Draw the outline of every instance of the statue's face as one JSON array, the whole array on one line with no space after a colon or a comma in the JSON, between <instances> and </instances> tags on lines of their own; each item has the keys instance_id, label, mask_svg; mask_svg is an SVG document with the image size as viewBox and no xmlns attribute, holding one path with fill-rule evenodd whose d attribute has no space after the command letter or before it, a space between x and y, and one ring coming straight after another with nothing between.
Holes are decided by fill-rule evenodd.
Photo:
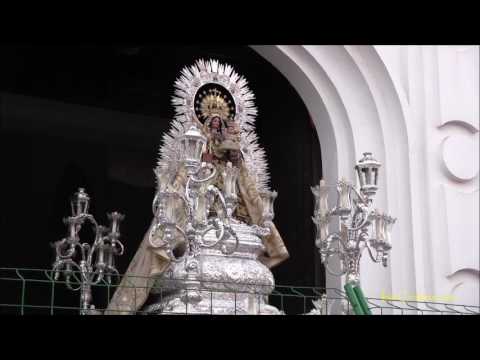
<instances>
[{"instance_id":1,"label":"statue's face","mask_svg":"<svg viewBox=\"0 0 480 360\"><path fill-rule=\"evenodd\" d=\"M219 117L214 117L213 119L212 117L211 124L211 128L215 129L219 129L221 125L221 121Z\"/></svg>"}]
</instances>

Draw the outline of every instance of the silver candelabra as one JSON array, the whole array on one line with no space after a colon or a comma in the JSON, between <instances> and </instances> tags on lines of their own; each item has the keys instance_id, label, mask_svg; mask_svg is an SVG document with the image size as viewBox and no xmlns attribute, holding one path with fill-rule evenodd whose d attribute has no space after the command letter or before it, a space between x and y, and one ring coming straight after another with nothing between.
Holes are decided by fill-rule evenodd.
<instances>
[{"instance_id":1,"label":"silver candelabra","mask_svg":"<svg viewBox=\"0 0 480 360\"><path fill-rule=\"evenodd\" d=\"M157 192L153 201L154 224L151 229L149 236L150 246L164 250L172 262L183 262L187 273L186 282L188 289L184 294L182 301L195 304L202 300L200 294L201 276L198 256L201 248L213 248L220 244L223 253L228 256L237 250L240 240L230 224L238 221L232 217L238 203L237 188L236 184L239 170L229 162L221 171L221 177L223 184L223 190L219 189L214 183L219 171L213 164L201 162L202 152L208 140L192 122L190 127L179 140L178 149L179 159L161 163L155 171L157 179ZM173 182L181 164L186 170L186 184L184 189L173 188ZM235 240L234 245L229 248L221 243L231 237ZM257 227L258 233L263 236L269 234L269 229ZM206 241L205 235L214 231L215 241Z\"/></svg>"},{"instance_id":2,"label":"silver candelabra","mask_svg":"<svg viewBox=\"0 0 480 360\"><path fill-rule=\"evenodd\" d=\"M120 235L119 224L124 219L124 215L114 212L107 214L110 224L108 228L98 224L94 217L89 212L90 198L82 187L71 199L71 215L63 220L68 227L68 236L54 243L56 257L53 267L55 280L59 280L61 273L65 277L66 285L70 290L76 291L80 290L80 311L81 315L95 313L95 306L91 305L92 297L92 286L97 284L104 280L111 285L112 275L119 275L115 265L114 257L124 254L124 247L119 240ZM93 245L81 241L79 235L82 226L88 224L92 227L94 235ZM80 274L80 279L75 275Z\"/></svg>"},{"instance_id":3,"label":"silver candelabra","mask_svg":"<svg viewBox=\"0 0 480 360\"><path fill-rule=\"evenodd\" d=\"M328 190L331 186L326 185L323 179L320 184L311 188L315 198L315 210L312 219L316 226L316 234L315 243L321 253L321 260L330 274L337 276L346 275L346 282L358 286L360 282L360 260L365 247L374 262L381 262L386 268L391 247L390 232L392 226L397 220L373 207L373 199L378 189L378 177L381 164L373 158L371 153L367 152L355 167L360 185L359 191L350 183L343 178L336 183L337 197L336 206L329 210L328 203ZM339 272L332 271L328 261L333 257L339 258L341 267ZM329 225L335 218L339 219L339 230L329 234Z\"/></svg>"}]
</instances>

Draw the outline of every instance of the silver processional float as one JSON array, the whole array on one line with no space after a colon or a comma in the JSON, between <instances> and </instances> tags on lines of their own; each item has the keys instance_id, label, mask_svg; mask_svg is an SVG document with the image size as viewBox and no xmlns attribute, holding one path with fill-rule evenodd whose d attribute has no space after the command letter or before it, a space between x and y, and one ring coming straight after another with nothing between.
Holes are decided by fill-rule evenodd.
<instances>
[{"instance_id":1,"label":"silver processional float","mask_svg":"<svg viewBox=\"0 0 480 360\"><path fill-rule=\"evenodd\" d=\"M152 206L153 221L126 274L107 310L114 309L121 313L166 314L255 314L278 315L284 313L268 303L268 297L276 287L271 269L290 256L274 223L274 202L278 192L270 190L268 167L265 152L258 142L255 126L256 109L253 94L244 78L235 72L231 66L214 60L198 60L194 65L184 68L175 83L175 91L172 101L175 111L170 130L164 134L157 166L154 170L157 186ZM327 199L328 187L323 180L312 189L315 199L315 212L312 218L316 226L316 243L327 271L331 272L329 260L336 255L342 266L338 275L347 275L345 290L356 314L369 313L359 286L359 265L362 252L366 248L373 261L386 265L391 246L389 230L396 220L372 207L373 197L377 190L380 164L368 152L356 166L361 191L343 179L336 184L338 199L335 207L329 211ZM102 314L91 303L91 287L105 279L110 283L112 274L118 274L113 258L124 253L120 240L119 223L125 216L116 212L109 214L110 228L98 225L88 210L90 199L83 188L72 198L72 215L64 220L69 228L68 236L55 243L56 259L53 268L57 277L62 273L69 289L81 291L81 314ZM148 275L153 279L147 291L137 292L124 285L128 277L138 276L139 268L142 276ZM80 242L78 233L85 222L93 224L95 237L92 245ZM151 259L161 270L154 273L137 265L138 259ZM324 303L325 297L313 302L315 309L308 314L325 314ZM340 231L329 233L329 224L337 216L340 221ZM71 286L72 269L79 269L78 287ZM156 301L146 307L141 307L147 295L156 297ZM74 260L80 254L80 263Z\"/></svg>"}]
</instances>

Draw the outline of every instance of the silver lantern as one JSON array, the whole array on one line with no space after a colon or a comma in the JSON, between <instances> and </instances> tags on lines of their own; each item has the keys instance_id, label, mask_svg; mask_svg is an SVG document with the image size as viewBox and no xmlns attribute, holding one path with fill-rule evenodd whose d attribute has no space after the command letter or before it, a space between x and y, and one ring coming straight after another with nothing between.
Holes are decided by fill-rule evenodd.
<instances>
[{"instance_id":1,"label":"silver lantern","mask_svg":"<svg viewBox=\"0 0 480 360\"><path fill-rule=\"evenodd\" d=\"M190 127L179 140L179 150L182 157L181 159L185 166L189 175L195 174L199 168L201 163L201 158L204 146L206 145L207 139L193 123Z\"/></svg>"},{"instance_id":2,"label":"silver lantern","mask_svg":"<svg viewBox=\"0 0 480 360\"><path fill-rule=\"evenodd\" d=\"M74 195L71 200L71 208L72 216L79 216L88 214L90 198L87 193L86 193L84 188L79 188L77 192Z\"/></svg>"},{"instance_id":3,"label":"silver lantern","mask_svg":"<svg viewBox=\"0 0 480 360\"><path fill-rule=\"evenodd\" d=\"M374 159L371 152L365 152L355 167L359 179L360 185L360 190L363 195L365 195L368 200L375 195L378 189L378 183L379 169L381 166L380 162Z\"/></svg>"}]
</instances>

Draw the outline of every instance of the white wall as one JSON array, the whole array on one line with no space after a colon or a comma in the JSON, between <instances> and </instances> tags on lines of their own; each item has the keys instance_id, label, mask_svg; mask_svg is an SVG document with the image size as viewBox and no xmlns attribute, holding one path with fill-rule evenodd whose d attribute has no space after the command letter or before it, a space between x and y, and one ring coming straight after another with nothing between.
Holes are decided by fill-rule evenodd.
<instances>
[{"instance_id":1,"label":"white wall","mask_svg":"<svg viewBox=\"0 0 480 360\"><path fill-rule=\"evenodd\" d=\"M392 78L399 84L398 91L402 91L407 99L406 110L410 118L406 120L409 131L409 149L412 154L411 167L415 171L414 179L420 192L411 205L421 210L417 221L422 229L418 245L422 247L422 255L418 265L422 267L422 280L426 294L449 298L452 302L479 305L479 193L479 157L479 46L375 46Z\"/></svg>"}]
</instances>

